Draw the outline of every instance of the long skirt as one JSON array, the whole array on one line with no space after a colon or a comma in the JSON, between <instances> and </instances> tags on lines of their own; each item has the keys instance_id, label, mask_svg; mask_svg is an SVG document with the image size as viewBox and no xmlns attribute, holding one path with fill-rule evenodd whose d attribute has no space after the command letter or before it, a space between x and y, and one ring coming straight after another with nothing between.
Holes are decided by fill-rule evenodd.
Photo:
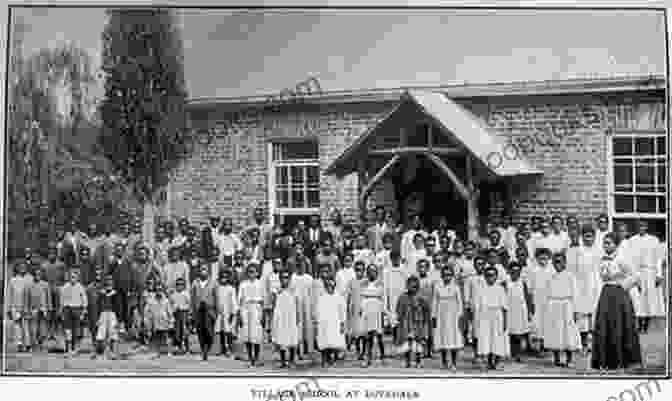
<instances>
[{"instance_id":1,"label":"long skirt","mask_svg":"<svg viewBox=\"0 0 672 401\"><path fill-rule=\"evenodd\" d=\"M629 294L622 286L614 284L605 284L602 289L595 316L591 367L595 369L604 368L612 369L625 368L633 364L641 363L642 359L638 333L636 329L636 318L632 302Z\"/></svg>"},{"instance_id":2,"label":"long skirt","mask_svg":"<svg viewBox=\"0 0 672 401\"><path fill-rule=\"evenodd\" d=\"M574 321L574 307L570 299L549 299L545 315L543 317L544 346L549 349L556 350L569 350L571 351L580 349L581 342L578 329Z\"/></svg>"},{"instance_id":3,"label":"long skirt","mask_svg":"<svg viewBox=\"0 0 672 401\"><path fill-rule=\"evenodd\" d=\"M477 311L477 315L478 322L477 326L478 352L479 355L485 355L492 354L504 357L508 355L506 337L508 337L504 331L503 322L503 314L501 308L488 308Z\"/></svg>"},{"instance_id":4,"label":"long skirt","mask_svg":"<svg viewBox=\"0 0 672 401\"><path fill-rule=\"evenodd\" d=\"M663 298L663 285L656 287L655 283L656 283L657 272L653 269L642 269L640 272L640 281L642 289L639 299L639 311L638 316L651 317L658 317L665 316L665 311Z\"/></svg>"},{"instance_id":5,"label":"long skirt","mask_svg":"<svg viewBox=\"0 0 672 401\"><path fill-rule=\"evenodd\" d=\"M247 342L258 344L263 343L264 333L261 323L263 310L261 303L251 303L253 302L244 304L241 308L241 313L242 327L239 332L239 340L244 343Z\"/></svg>"}]
</instances>

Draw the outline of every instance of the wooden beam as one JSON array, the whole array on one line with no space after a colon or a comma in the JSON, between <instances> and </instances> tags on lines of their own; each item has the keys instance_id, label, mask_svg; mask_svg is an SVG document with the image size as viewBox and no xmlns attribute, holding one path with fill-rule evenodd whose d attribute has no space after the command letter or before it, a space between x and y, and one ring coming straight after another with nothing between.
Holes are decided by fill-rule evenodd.
<instances>
[{"instance_id":1,"label":"wooden beam","mask_svg":"<svg viewBox=\"0 0 672 401\"><path fill-rule=\"evenodd\" d=\"M390 159L368 182L363 190L360 194L360 202L366 205L366 200L369 194L373 187L389 170L395 164L402 158L398 155L396 155Z\"/></svg>"},{"instance_id":2,"label":"wooden beam","mask_svg":"<svg viewBox=\"0 0 672 401\"><path fill-rule=\"evenodd\" d=\"M427 131L428 147L431 152L432 151L433 145L433 129L432 131L433 124L428 124L427 128L428 132Z\"/></svg>"},{"instance_id":3,"label":"wooden beam","mask_svg":"<svg viewBox=\"0 0 672 401\"><path fill-rule=\"evenodd\" d=\"M471 155L466 155L466 184L471 196L467 200L467 231L468 239L474 241L478 240L479 236L479 215L478 204L479 192L477 189L474 181L472 168L473 166Z\"/></svg>"},{"instance_id":4,"label":"wooden beam","mask_svg":"<svg viewBox=\"0 0 672 401\"><path fill-rule=\"evenodd\" d=\"M440 170L444 172L457 188L457 189L460 194L465 200L469 200L471 196L471 193L467 187L462 183L454 172L437 156L433 154L429 153L425 153L425 156L435 164Z\"/></svg>"},{"instance_id":5,"label":"wooden beam","mask_svg":"<svg viewBox=\"0 0 672 401\"><path fill-rule=\"evenodd\" d=\"M388 155L393 155L418 154L433 153L433 154L450 156L461 155L465 153L461 149L453 147L436 147L432 148L428 147L397 147L399 148L384 149L372 150L368 153L373 156Z\"/></svg>"},{"instance_id":6,"label":"wooden beam","mask_svg":"<svg viewBox=\"0 0 672 401\"><path fill-rule=\"evenodd\" d=\"M365 163L365 159L361 158L357 163L358 173L358 199L360 199L359 206L360 217L364 218L366 209L366 204L363 202L361 202L363 190L367 183L366 168Z\"/></svg>"}]
</instances>

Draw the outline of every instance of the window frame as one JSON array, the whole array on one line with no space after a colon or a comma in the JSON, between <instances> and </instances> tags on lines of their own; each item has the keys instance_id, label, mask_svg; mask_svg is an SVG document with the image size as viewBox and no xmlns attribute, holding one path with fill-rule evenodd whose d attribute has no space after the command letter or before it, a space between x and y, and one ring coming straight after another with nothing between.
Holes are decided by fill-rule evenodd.
<instances>
[{"instance_id":1,"label":"window frame","mask_svg":"<svg viewBox=\"0 0 672 401\"><path fill-rule=\"evenodd\" d=\"M649 130L627 129L613 129L608 131L607 140L608 169L607 167L608 207L610 227L615 219L654 219L667 220L667 215L670 204L665 204L666 212L659 212L659 197L663 196L665 202L669 188L669 181L664 182L664 192L637 191L637 160L644 159L653 159L653 181L652 186L654 190L659 186L658 175L659 158L663 156L666 169L670 169L667 165L669 148L669 139L664 129ZM653 138L654 142L653 155L636 155L636 143L633 142L632 155L614 155L614 138ZM616 160L629 159L633 161L632 168L632 191L616 191L615 172ZM637 196L656 196L656 213L637 212ZM616 212L615 199L618 195L635 197L632 212ZM656 139L663 136L666 141L663 155L659 155L660 149L657 149Z\"/></svg>"},{"instance_id":2,"label":"window frame","mask_svg":"<svg viewBox=\"0 0 672 401\"><path fill-rule=\"evenodd\" d=\"M305 207L301 208L285 207L278 206L276 167L317 167L318 171L318 192L319 194L320 175L319 143L316 138L298 138L290 140L286 139L280 140L269 140L267 143L267 155L268 189L267 194L269 209L269 214L273 224L277 224L276 217L279 217L282 221L282 216L297 215L308 215L319 214L320 207ZM318 147L318 153L316 159L304 159L274 160L274 146L277 145L307 142L315 142ZM304 183L304 190L307 198L308 189L307 186L307 178Z\"/></svg>"}]
</instances>

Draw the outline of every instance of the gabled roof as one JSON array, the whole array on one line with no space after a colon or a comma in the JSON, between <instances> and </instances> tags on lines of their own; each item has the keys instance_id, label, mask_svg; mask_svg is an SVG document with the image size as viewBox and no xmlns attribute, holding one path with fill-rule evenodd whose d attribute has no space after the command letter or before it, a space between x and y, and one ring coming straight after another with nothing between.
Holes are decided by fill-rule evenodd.
<instances>
[{"instance_id":1,"label":"gabled roof","mask_svg":"<svg viewBox=\"0 0 672 401\"><path fill-rule=\"evenodd\" d=\"M429 91L420 91L414 90L403 93L400 103L376 124L367 130L349 146L331 164L326 170L326 174L346 175L356 171L358 160L363 157L368 157L366 151L373 138L383 132L398 115L411 108L419 111L432 121L441 134L458 143L465 152L471 154L478 162L480 168L485 169L492 175L496 177L542 174L541 170L537 169L520 155L514 158L508 159L504 157L505 146L496 135L490 132L488 127L469 111L459 105L442 93Z\"/></svg>"}]
</instances>

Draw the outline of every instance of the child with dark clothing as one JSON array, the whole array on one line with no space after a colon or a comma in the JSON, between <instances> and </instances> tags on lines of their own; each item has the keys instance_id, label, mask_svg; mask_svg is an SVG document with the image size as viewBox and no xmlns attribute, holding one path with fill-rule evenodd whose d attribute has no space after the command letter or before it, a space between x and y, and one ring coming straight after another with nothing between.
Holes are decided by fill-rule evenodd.
<instances>
[{"instance_id":1,"label":"child with dark clothing","mask_svg":"<svg viewBox=\"0 0 672 401\"><path fill-rule=\"evenodd\" d=\"M411 367L411 354L415 353L415 368L421 367L421 357L423 352L423 348L427 346L427 341L429 337L429 328L431 316L429 305L425 299L418 295L420 281L417 276L410 276L407 280L407 291L399 297L396 307L396 313L399 322L398 343L401 352L405 354L407 368Z\"/></svg>"}]
</instances>

